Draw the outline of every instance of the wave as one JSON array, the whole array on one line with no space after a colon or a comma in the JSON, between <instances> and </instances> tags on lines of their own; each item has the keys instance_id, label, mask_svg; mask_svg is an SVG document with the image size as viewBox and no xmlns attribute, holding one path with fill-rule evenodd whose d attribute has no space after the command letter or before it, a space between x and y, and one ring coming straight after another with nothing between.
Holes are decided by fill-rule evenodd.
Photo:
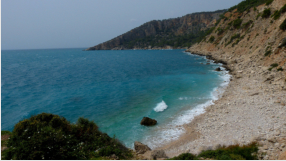
<instances>
[{"instance_id":1,"label":"wave","mask_svg":"<svg viewBox=\"0 0 286 161\"><path fill-rule=\"evenodd\" d=\"M168 107L166 103L162 100L162 102L158 103L154 109L154 111L159 112L163 112L166 108L167 110L167 106Z\"/></svg>"}]
</instances>

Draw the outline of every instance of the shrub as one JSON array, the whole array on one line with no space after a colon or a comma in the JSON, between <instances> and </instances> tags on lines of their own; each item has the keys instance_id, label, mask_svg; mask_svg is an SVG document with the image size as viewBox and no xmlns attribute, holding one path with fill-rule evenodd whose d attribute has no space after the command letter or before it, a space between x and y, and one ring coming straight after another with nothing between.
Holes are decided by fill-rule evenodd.
<instances>
[{"instance_id":1,"label":"shrub","mask_svg":"<svg viewBox=\"0 0 286 161\"><path fill-rule=\"evenodd\" d=\"M271 67L276 68L274 67L278 67L278 64L277 63L273 63L272 65L271 63Z\"/></svg>"},{"instance_id":2,"label":"shrub","mask_svg":"<svg viewBox=\"0 0 286 161\"><path fill-rule=\"evenodd\" d=\"M3 158L6 159L28 160L33 159L39 160L40 159L47 159L58 160L67 159L71 160L80 159L90 159L91 157L106 156L112 154L116 154L119 158L124 158L129 155L128 149L114 139L110 138L107 134L101 133L98 129L97 125L93 122L83 118L79 118L76 124L71 124L64 118L57 115L43 113L24 120L16 124L8 142L7 148L3 153ZM99 152L94 152L99 149Z\"/></svg>"},{"instance_id":3,"label":"shrub","mask_svg":"<svg viewBox=\"0 0 286 161\"><path fill-rule=\"evenodd\" d=\"M286 19L285 19L280 26L280 29L284 31L286 30Z\"/></svg>"},{"instance_id":4,"label":"shrub","mask_svg":"<svg viewBox=\"0 0 286 161\"><path fill-rule=\"evenodd\" d=\"M210 150L204 151L198 155L198 158L202 157L205 158L211 158L217 160L237 160L235 159L244 160L257 160L257 156L252 154L255 153L258 151L257 144L255 143L250 143L252 144L245 145L241 147L238 145L234 145L227 147L223 147L216 150Z\"/></svg>"},{"instance_id":5,"label":"shrub","mask_svg":"<svg viewBox=\"0 0 286 161\"><path fill-rule=\"evenodd\" d=\"M241 22L242 24L242 19L239 18L233 21L233 27L237 29L240 28Z\"/></svg>"},{"instance_id":6,"label":"shrub","mask_svg":"<svg viewBox=\"0 0 286 161\"><path fill-rule=\"evenodd\" d=\"M282 43L277 47L279 48L286 47L286 39L285 37L282 41Z\"/></svg>"},{"instance_id":7,"label":"shrub","mask_svg":"<svg viewBox=\"0 0 286 161\"><path fill-rule=\"evenodd\" d=\"M273 1L274 0L268 0L266 3L267 6L271 4Z\"/></svg>"},{"instance_id":8,"label":"shrub","mask_svg":"<svg viewBox=\"0 0 286 161\"><path fill-rule=\"evenodd\" d=\"M179 156L171 158L170 160L195 160L195 158L196 156L190 153L182 153L184 154L180 154Z\"/></svg>"},{"instance_id":9,"label":"shrub","mask_svg":"<svg viewBox=\"0 0 286 161\"><path fill-rule=\"evenodd\" d=\"M242 27L246 29L247 28L251 25L250 24L254 23L252 22L254 21L250 20L249 21L245 23L241 26L244 26Z\"/></svg>"},{"instance_id":10,"label":"shrub","mask_svg":"<svg viewBox=\"0 0 286 161\"><path fill-rule=\"evenodd\" d=\"M286 3L280 10L281 14L282 13L286 12Z\"/></svg>"},{"instance_id":11,"label":"shrub","mask_svg":"<svg viewBox=\"0 0 286 161\"><path fill-rule=\"evenodd\" d=\"M264 56L268 56L272 54L271 50L267 50L264 55Z\"/></svg>"},{"instance_id":12,"label":"shrub","mask_svg":"<svg viewBox=\"0 0 286 161\"><path fill-rule=\"evenodd\" d=\"M283 71L282 67L281 67L276 70L278 71Z\"/></svg>"},{"instance_id":13,"label":"shrub","mask_svg":"<svg viewBox=\"0 0 286 161\"><path fill-rule=\"evenodd\" d=\"M215 38L214 36L211 36L209 40L210 43L214 42Z\"/></svg>"},{"instance_id":14,"label":"shrub","mask_svg":"<svg viewBox=\"0 0 286 161\"><path fill-rule=\"evenodd\" d=\"M267 18L271 15L271 11L269 7L268 9L264 9L262 16L262 18Z\"/></svg>"},{"instance_id":15,"label":"shrub","mask_svg":"<svg viewBox=\"0 0 286 161\"><path fill-rule=\"evenodd\" d=\"M220 35L224 33L224 29L223 29L219 27L216 31L217 31L217 35Z\"/></svg>"},{"instance_id":16,"label":"shrub","mask_svg":"<svg viewBox=\"0 0 286 161\"><path fill-rule=\"evenodd\" d=\"M281 14L279 10L276 10L272 16L270 17L273 17L274 20L276 20L280 18Z\"/></svg>"}]
</instances>

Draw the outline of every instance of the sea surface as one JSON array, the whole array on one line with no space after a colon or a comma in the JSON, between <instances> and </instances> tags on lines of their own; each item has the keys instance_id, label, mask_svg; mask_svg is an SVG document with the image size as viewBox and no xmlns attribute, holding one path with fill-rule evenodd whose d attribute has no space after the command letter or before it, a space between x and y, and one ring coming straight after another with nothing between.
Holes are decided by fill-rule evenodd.
<instances>
[{"instance_id":1,"label":"sea surface","mask_svg":"<svg viewBox=\"0 0 286 161\"><path fill-rule=\"evenodd\" d=\"M24 119L43 112L57 114L64 117L72 123L76 122L79 117L84 117L94 121L99 126L101 131L106 132L110 137L114 136L132 149L134 141L139 141L154 148L178 137L185 131L180 125L190 122L194 116L204 112L204 108L217 99L224 86L228 85L229 77L227 71L217 72L213 70L222 64L215 64L204 57L186 53L182 50L134 50L112 51L83 51L83 49L45 49L41 50L2 50L1 59L1 130L8 130L12 131L15 124ZM140 121L145 116L158 120L158 125L151 127L140 126Z\"/></svg>"}]
</instances>

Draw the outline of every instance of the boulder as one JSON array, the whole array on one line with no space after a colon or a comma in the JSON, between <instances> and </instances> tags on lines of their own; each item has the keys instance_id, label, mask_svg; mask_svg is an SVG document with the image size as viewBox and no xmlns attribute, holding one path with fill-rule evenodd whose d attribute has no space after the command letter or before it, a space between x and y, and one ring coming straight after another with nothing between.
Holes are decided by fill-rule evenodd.
<instances>
[{"instance_id":1,"label":"boulder","mask_svg":"<svg viewBox=\"0 0 286 161\"><path fill-rule=\"evenodd\" d=\"M221 71L221 68L219 67L214 70L216 71Z\"/></svg>"},{"instance_id":2,"label":"boulder","mask_svg":"<svg viewBox=\"0 0 286 161\"><path fill-rule=\"evenodd\" d=\"M164 150L155 150L151 152L151 157L154 161L155 160L159 158L168 158L167 155L166 155Z\"/></svg>"},{"instance_id":3,"label":"boulder","mask_svg":"<svg viewBox=\"0 0 286 161\"><path fill-rule=\"evenodd\" d=\"M136 153L141 154L143 154L148 151L152 151L151 150L148 146L136 141L134 142L134 146Z\"/></svg>"},{"instance_id":4,"label":"boulder","mask_svg":"<svg viewBox=\"0 0 286 161\"><path fill-rule=\"evenodd\" d=\"M157 124L157 121L154 119L152 119L148 117L143 117L143 118L140 123L142 125L148 126L152 126Z\"/></svg>"}]
</instances>

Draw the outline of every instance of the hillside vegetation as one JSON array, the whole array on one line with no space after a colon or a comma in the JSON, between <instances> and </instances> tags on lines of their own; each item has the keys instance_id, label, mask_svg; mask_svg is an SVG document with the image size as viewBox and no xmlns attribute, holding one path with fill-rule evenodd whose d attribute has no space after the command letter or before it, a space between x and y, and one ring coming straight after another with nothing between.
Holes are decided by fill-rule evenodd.
<instances>
[{"instance_id":1,"label":"hillside vegetation","mask_svg":"<svg viewBox=\"0 0 286 161\"><path fill-rule=\"evenodd\" d=\"M179 48L188 47L203 38L215 24L220 17L219 16L227 10L219 10L221 11L209 12L205 12L189 14L182 17L164 20L152 21L148 22L121 35L113 39L108 41L89 48L86 50L108 50L137 49L147 49L170 48Z\"/></svg>"}]
</instances>

